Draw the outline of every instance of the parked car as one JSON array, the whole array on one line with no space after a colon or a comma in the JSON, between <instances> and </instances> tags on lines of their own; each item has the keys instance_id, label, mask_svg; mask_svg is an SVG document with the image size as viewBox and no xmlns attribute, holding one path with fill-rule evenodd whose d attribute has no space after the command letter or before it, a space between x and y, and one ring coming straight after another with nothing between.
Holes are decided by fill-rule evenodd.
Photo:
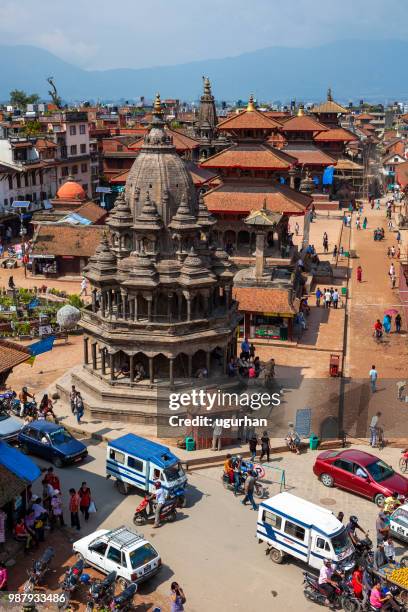
<instances>
[{"instance_id":1,"label":"parked car","mask_svg":"<svg viewBox=\"0 0 408 612\"><path fill-rule=\"evenodd\" d=\"M399 507L391 514L390 519L390 527L391 535L397 539L403 541L404 543L408 543L408 504L404 504Z\"/></svg>"},{"instance_id":2,"label":"parked car","mask_svg":"<svg viewBox=\"0 0 408 612\"><path fill-rule=\"evenodd\" d=\"M5 410L0 410L0 441L11 442L17 441L19 433L22 427L23 423L22 421L12 416Z\"/></svg>"},{"instance_id":3,"label":"parked car","mask_svg":"<svg viewBox=\"0 0 408 612\"><path fill-rule=\"evenodd\" d=\"M325 486L330 487L334 486L348 490L373 500L378 506L382 506L385 498L396 492L403 498L408 497L408 479L395 472L393 468L377 457L364 451L350 449L348 450L334 451L330 450L320 453L316 459L313 471Z\"/></svg>"},{"instance_id":4,"label":"parked car","mask_svg":"<svg viewBox=\"0 0 408 612\"><path fill-rule=\"evenodd\" d=\"M106 574L115 571L119 582L124 588L132 582L139 583L152 577L161 568L161 559L158 552L142 535L122 526L112 530L101 529L73 543L73 549L85 563L92 566Z\"/></svg>"},{"instance_id":5,"label":"parked car","mask_svg":"<svg viewBox=\"0 0 408 612\"><path fill-rule=\"evenodd\" d=\"M43 420L37 420L24 426L18 434L18 442L23 452L26 454L32 453L44 458L49 461L53 462L56 467L63 467L64 465L83 460L87 456L88 452L86 446L81 442L77 440L65 429L61 425Z\"/></svg>"}]
</instances>

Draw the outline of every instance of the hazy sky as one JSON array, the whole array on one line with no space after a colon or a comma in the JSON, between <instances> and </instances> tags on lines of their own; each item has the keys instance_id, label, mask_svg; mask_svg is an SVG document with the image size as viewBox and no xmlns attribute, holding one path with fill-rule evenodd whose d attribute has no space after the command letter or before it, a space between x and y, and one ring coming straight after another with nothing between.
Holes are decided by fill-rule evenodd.
<instances>
[{"instance_id":1,"label":"hazy sky","mask_svg":"<svg viewBox=\"0 0 408 612\"><path fill-rule=\"evenodd\" d=\"M408 0L142 0L0 0L0 44L29 44L44 48L64 59L85 68L141 67L170 64L234 55L269 46L314 46L331 41L352 38L393 38L406 39L408 35Z\"/></svg>"}]
</instances>

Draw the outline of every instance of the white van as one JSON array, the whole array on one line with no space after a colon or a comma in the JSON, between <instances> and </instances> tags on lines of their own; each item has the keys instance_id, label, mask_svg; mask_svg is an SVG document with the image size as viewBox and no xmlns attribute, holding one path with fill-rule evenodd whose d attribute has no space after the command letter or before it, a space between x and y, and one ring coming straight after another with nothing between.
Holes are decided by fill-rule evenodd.
<instances>
[{"instance_id":1,"label":"white van","mask_svg":"<svg viewBox=\"0 0 408 612\"><path fill-rule=\"evenodd\" d=\"M354 547L346 531L345 527L334 515L331 511L289 493L283 492L263 502L259 505L257 525L257 537L260 542L266 542L269 548L268 553L273 561L281 564L286 556L292 556L303 561L315 569L320 570L324 559L330 559L339 567L345 570L351 569L354 564Z\"/></svg>"}]
</instances>

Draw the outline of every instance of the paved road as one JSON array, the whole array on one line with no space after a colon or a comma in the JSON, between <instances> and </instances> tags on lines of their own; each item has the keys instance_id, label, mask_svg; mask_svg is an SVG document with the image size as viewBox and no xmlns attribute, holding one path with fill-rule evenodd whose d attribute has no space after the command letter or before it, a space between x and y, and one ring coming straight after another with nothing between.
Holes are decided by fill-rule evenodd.
<instances>
[{"instance_id":1,"label":"paved road","mask_svg":"<svg viewBox=\"0 0 408 612\"><path fill-rule=\"evenodd\" d=\"M220 468L210 468L190 474L189 506L181 511L179 518L174 524L167 524L157 531L150 526L139 528L158 549L163 559L164 567L161 573L150 583L144 587L150 591L158 588L161 593L167 595L171 581L175 579L184 586L188 601L186 609L192 612L261 609L278 610L285 606L292 610L317 610L317 607L305 601L302 592L302 567L291 562L277 567L264 553L266 548L255 539L256 512L244 506L220 485ZM111 528L124 524L131 526L134 510L140 499L140 495L120 496L112 482L104 478L105 446L89 444L90 459L82 465L59 470L64 497L71 486L79 487L83 479L89 483L99 511L81 531L82 536L101 526ZM363 524L373 535L377 509L371 502L335 489L326 489L310 472L316 454L309 452L299 457L292 455L274 458L272 465L285 469L287 488L293 493L330 508L333 512L344 511L346 515L357 514ZM383 457L395 465L399 457L399 449L384 449ZM269 490L271 496L279 491L278 484L270 481ZM268 479L277 481L277 470L268 471ZM78 538L75 531L73 539Z\"/></svg>"}]
</instances>

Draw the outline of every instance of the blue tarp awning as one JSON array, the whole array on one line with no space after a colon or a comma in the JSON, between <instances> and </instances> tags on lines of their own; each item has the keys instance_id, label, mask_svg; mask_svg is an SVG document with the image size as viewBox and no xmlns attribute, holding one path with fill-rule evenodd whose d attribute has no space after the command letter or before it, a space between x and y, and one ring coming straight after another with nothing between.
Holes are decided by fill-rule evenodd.
<instances>
[{"instance_id":1,"label":"blue tarp awning","mask_svg":"<svg viewBox=\"0 0 408 612\"><path fill-rule=\"evenodd\" d=\"M37 465L30 458L26 456L20 451L4 442L0 441L0 464L2 465L19 478L26 481L28 483L32 483L40 477L41 472Z\"/></svg>"}]
</instances>

